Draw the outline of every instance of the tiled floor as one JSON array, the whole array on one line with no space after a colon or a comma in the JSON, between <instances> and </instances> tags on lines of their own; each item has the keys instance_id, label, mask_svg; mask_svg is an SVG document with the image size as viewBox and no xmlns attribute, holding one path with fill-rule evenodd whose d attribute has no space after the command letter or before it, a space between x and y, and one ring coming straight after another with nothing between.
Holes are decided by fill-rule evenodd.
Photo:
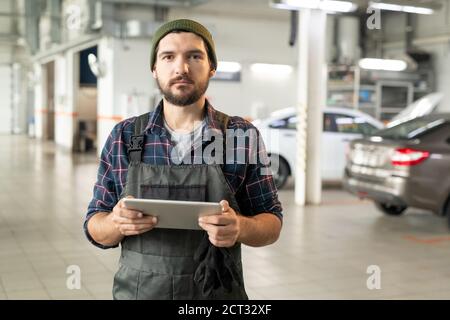
<instances>
[{"instance_id":1,"label":"tiled floor","mask_svg":"<svg viewBox=\"0 0 450 320\"><path fill-rule=\"evenodd\" d=\"M262 248L243 247L246 288L251 299L450 299L450 235L444 219L425 212L410 210L402 217L387 217L378 212L370 202L359 200L338 189L325 189L322 206L297 207L293 200L293 185L279 192L286 213L282 234L277 244ZM112 278L117 266L119 249L103 251L94 247L86 240L82 231L83 217L91 195L97 167L96 157L92 155L71 156L49 144L19 136L0 136L0 286L0 299L111 299ZM368 290L366 283L370 275L366 272L369 265L377 265L381 271L381 289ZM81 271L81 288L70 290L67 284L72 284L69 266L78 266Z\"/></svg>"}]
</instances>

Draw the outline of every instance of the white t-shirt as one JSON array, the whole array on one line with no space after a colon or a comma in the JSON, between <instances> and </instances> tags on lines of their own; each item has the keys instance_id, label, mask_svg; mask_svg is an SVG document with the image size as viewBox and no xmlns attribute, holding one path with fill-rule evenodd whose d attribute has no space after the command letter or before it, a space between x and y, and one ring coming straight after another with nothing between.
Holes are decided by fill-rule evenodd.
<instances>
[{"instance_id":1,"label":"white t-shirt","mask_svg":"<svg viewBox=\"0 0 450 320\"><path fill-rule=\"evenodd\" d=\"M182 162L186 155L190 155L193 146L198 144L202 142L202 132L206 125L205 119L190 132L178 131L174 131L167 123L164 118L164 127L167 131L169 133L171 142L175 145L174 152L177 157L179 162Z\"/></svg>"}]
</instances>

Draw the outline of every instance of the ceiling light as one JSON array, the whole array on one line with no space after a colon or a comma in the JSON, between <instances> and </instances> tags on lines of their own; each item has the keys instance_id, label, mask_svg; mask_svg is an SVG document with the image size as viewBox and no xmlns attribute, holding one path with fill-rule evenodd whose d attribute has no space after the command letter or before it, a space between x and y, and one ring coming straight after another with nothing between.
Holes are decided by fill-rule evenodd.
<instances>
[{"instance_id":1,"label":"ceiling light","mask_svg":"<svg viewBox=\"0 0 450 320\"><path fill-rule=\"evenodd\" d=\"M412 13L421 14L433 14L434 10L430 8L421 7L415 6L407 6L395 4L379 2L370 2L369 7L375 9L384 10L395 11Z\"/></svg>"},{"instance_id":2,"label":"ceiling light","mask_svg":"<svg viewBox=\"0 0 450 320\"><path fill-rule=\"evenodd\" d=\"M397 71L402 71L406 69L408 64L404 61L400 60L382 59L366 58L365 59L361 59L359 62L359 66L364 69L376 70Z\"/></svg>"},{"instance_id":3,"label":"ceiling light","mask_svg":"<svg viewBox=\"0 0 450 320\"><path fill-rule=\"evenodd\" d=\"M287 65L275 64L271 64L255 63L250 66L250 70L254 73L259 75L266 76L284 77L289 75L291 74L293 70L292 66Z\"/></svg>"},{"instance_id":4,"label":"ceiling light","mask_svg":"<svg viewBox=\"0 0 450 320\"><path fill-rule=\"evenodd\" d=\"M219 61L218 64L216 72L240 72L241 70L241 64L235 62Z\"/></svg>"},{"instance_id":5,"label":"ceiling light","mask_svg":"<svg viewBox=\"0 0 450 320\"><path fill-rule=\"evenodd\" d=\"M272 0L270 4L273 7L281 9L293 10L308 9L318 9L329 12L352 12L357 9L357 5L349 1L342 1L320 0Z\"/></svg>"}]
</instances>

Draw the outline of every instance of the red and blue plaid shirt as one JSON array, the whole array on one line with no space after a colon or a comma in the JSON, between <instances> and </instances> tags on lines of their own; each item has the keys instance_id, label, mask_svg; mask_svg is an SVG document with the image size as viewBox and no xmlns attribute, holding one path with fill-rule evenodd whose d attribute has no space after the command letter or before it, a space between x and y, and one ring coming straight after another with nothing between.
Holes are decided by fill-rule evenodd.
<instances>
[{"instance_id":1,"label":"red and blue plaid shirt","mask_svg":"<svg viewBox=\"0 0 450 320\"><path fill-rule=\"evenodd\" d=\"M111 248L95 242L89 234L87 228L87 223L90 217L99 212L111 212L119 200L126 183L129 161L127 153L127 147L134 132L134 121L137 117L132 117L117 124L110 134L102 150L96 183L93 192L93 197L89 205L84 225L85 232L89 240L95 245L102 248ZM226 162L221 168L229 186L236 198L242 215L250 216L265 212L274 214L282 220L282 209L272 175L262 173L268 169L267 161L261 161L255 164L248 163L249 161L241 162L236 160L231 163ZM145 137L145 145L142 156L142 162L157 165L165 165L174 164L171 159L172 145L168 134L164 127L163 112L163 105L162 100L155 110L150 113L149 121L143 133ZM206 101L206 128L216 130L221 128L215 109ZM239 117L229 117L228 130L235 130L240 129L244 132L249 129L257 130L251 123ZM250 150L249 141L245 140L245 159L250 159ZM258 152L259 156L267 157L264 145L260 144ZM238 149L242 152L241 145L232 146L234 153ZM192 163L196 163L192 157Z\"/></svg>"}]
</instances>

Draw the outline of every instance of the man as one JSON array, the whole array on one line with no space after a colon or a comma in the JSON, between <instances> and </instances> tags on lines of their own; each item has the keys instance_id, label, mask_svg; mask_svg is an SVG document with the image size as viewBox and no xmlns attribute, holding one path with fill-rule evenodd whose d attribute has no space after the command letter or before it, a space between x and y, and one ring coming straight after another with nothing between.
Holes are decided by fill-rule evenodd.
<instances>
[{"instance_id":1,"label":"man","mask_svg":"<svg viewBox=\"0 0 450 320\"><path fill-rule=\"evenodd\" d=\"M205 131L232 132L236 130L256 130L250 123L238 117L230 117L214 109L204 96L210 79L215 73L217 66L215 47L211 34L204 26L192 20L181 19L166 23L158 29L154 35L151 56L151 71L164 97L154 112L125 120L115 126L103 148L97 182L94 188L94 196L89 206L84 226L87 237L94 244L102 248L122 247L119 270L114 277L113 295L115 299L247 299L243 282L240 243L257 247L271 244L278 239L282 222L282 210L271 175L267 173L267 165L248 161L254 148L246 142L244 149L226 141L227 153L225 163L210 163L210 158L202 156L200 162L196 151L206 149L212 141L204 141ZM221 213L199 219L200 230L181 230L157 228L157 218L124 208L122 199L129 196L138 198L219 202L222 207ZM228 150L245 153L247 161L228 161ZM257 153L267 158L263 146ZM186 147L185 140L192 142ZM220 154L216 159L224 159Z\"/></svg>"}]
</instances>

